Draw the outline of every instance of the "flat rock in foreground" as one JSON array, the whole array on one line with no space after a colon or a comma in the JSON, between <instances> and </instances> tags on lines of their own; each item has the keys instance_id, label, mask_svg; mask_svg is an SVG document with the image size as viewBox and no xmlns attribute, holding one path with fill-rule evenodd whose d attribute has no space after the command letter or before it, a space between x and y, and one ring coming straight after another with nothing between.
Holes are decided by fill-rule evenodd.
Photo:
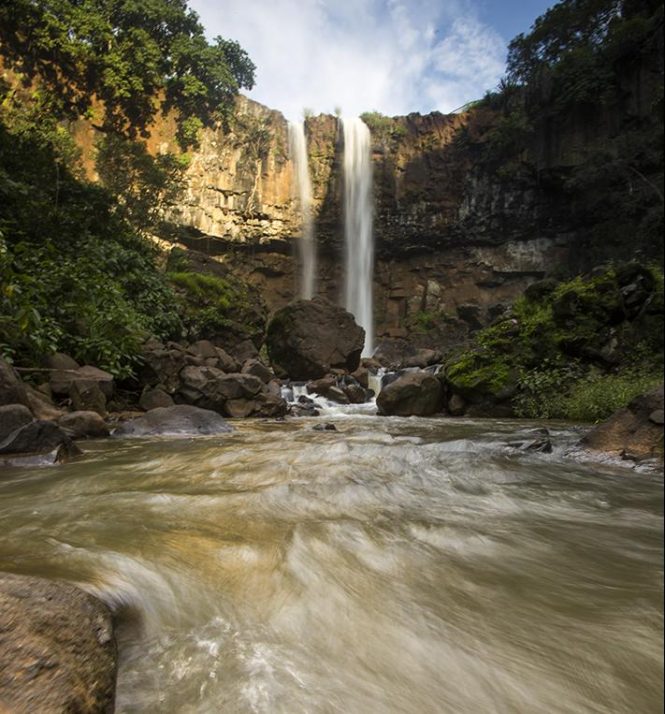
<instances>
[{"instance_id":1,"label":"flat rock in foreground","mask_svg":"<svg viewBox=\"0 0 665 714\"><path fill-rule=\"evenodd\" d=\"M65 712L79 712L83 714L112 714L114 707L117 655L111 613L105 604L71 584L32 577L0 573L0 711L15 714L59 714Z\"/></svg>"},{"instance_id":2,"label":"flat rock in foreground","mask_svg":"<svg viewBox=\"0 0 665 714\"><path fill-rule=\"evenodd\" d=\"M120 425L114 432L114 436L131 437L143 437L168 435L179 436L212 435L231 432L233 430L223 417L217 413L209 410L187 405L179 405L153 409L142 416Z\"/></svg>"}]
</instances>

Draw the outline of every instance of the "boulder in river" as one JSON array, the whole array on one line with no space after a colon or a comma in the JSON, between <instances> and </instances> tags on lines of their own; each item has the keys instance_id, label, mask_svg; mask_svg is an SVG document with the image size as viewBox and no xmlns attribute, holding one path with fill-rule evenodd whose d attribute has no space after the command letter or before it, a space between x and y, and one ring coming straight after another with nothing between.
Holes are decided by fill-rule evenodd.
<instances>
[{"instance_id":1,"label":"boulder in river","mask_svg":"<svg viewBox=\"0 0 665 714\"><path fill-rule=\"evenodd\" d=\"M2 443L11 433L33 421L33 416L30 410L23 404L9 404L0 407L0 443Z\"/></svg>"},{"instance_id":2,"label":"boulder in river","mask_svg":"<svg viewBox=\"0 0 665 714\"><path fill-rule=\"evenodd\" d=\"M23 714L42 712L79 712L89 714L110 714L114 711L117 653L111 612L105 604L74 585L28 576L0 573L0 712Z\"/></svg>"},{"instance_id":3,"label":"boulder in river","mask_svg":"<svg viewBox=\"0 0 665 714\"><path fill-rule=\"evenodd\" d=\"M141 395L139 401L139 406L146 411L162 407L169 407L174 405L173 398L159 385L155 387L146 386Z\"/></svg>"},{"instance_id":4,"label":"boulder in river","mask_svg":"<svg viewBox=\"0 0 665 714\"><path fill-rule=\"evenodd\" d=\"M298 300L277 311L268 326L267 345L272 364L278 374L297 380L319 379L327 374L335 367L352 372L358 368L365 339L365 331L355 323L353 315L342 308L320 297L310 300Z\"/></svg>"},{"instance_id":5,"label":"boulder in river","mask_svg":"<svg viewBox=\"0 0 665 714\"><path fill-rule=\"evenodd\" d=\"M217 412L189 405L178 405L171 407L153 409L142 416L122 424L114 431L114 436L129 437L142 437L172 435L177 436L213 435L229 432L233 430L223 417Z\"/></svg>"},{"instance_id":6,"label":"boulder in river","mask_svg":"<svg viewBox=\"0 0 665 714\"><path fill-rule=\"evenodd\" d=\"M642 459L656 457L663 458L663 440L664 436L663 417L664 393L663 384L657 388L632 400L628 406L615 412L607 421L597 426L582 439L581 445L590 449L620 454L628 458Z\"/></svg>"},{"instance_id":7,"label":"boulder in river","mask_svg":"<svg viewBox=\"0 0 665 714\"><path fill-rule=\"evenodd\" d=\"M54 461L60 461L67 457L79 454L79 449L75 446L66 432L53 422L40 420L34 420L18 428L9 434L0 444L0 454L37 454L54 453Z\"/></svg>"},{"instance_id":8,"label":"boulder in river","mask_svg":"<svg viewBox=\"0 0 665 714\"><path fill-rule=\"evenodd\" d=\"M440 380L428 372L420 371L407 373L403 375L383 388L377 399L378 414L387 415L410 416L429 416L440 412L443 408L443 390Z\"/></svg>"}]
</instances>

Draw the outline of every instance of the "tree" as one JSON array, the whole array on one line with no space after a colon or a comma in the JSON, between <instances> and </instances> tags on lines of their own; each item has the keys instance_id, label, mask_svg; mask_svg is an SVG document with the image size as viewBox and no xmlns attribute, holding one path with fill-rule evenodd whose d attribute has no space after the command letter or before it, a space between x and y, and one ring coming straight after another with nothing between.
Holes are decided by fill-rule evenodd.
<instances>
[{"instance_id":1,"label":"tree","mask_svg":"<svg viewBox=\"0 0 665 714\"><path fill-rule=\"evenodd\" d=\"M103 128L115 130L130 136L144 131L158 109L178 108L180 120L180 136L185 144L190 143L198 127L229 111L239 90L253 88L255 67L246 53L236 42L217 37L212 44L208 44L196 13L187 8L186 0L0 0L0 53L5 63L31 80L35 78L62 97L60 109L63 115L82 116L92 105L95 97L104 104Z\"/></svg>"}]
</instances>

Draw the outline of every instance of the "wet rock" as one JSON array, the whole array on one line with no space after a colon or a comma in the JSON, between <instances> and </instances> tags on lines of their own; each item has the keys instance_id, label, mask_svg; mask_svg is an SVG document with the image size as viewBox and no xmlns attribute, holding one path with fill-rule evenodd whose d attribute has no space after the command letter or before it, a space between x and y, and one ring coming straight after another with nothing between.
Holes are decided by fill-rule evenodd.
<instances>
[{"instance_id":1,"label":"wet rock","mask_svg":"<svg viewBox=\"0 0 665 714\"><path fill-rule=\"evenodd\" d=\"M0 357L0 406L10 404L21 404L28 405L28 401L25 386L12 366L5 360Z\"/></svg>"},{"instance_id":2,"label":"wet rock","mask_svg":"<svg viewBox=\"0 0 665 714\"><path fill-rule=\"evenodd\" d=\"M546 428L538 428L530 432L529 436L535 436L536 438L525 445L524 450L526 451L542 453L552 453L553 447L550 436L550 431Z\"/></svg>"},{"instance_id":3,"label":"wet rock","mask_svg":"<svg viewBox=\"0 0 665 714\"><path fill-rule=\"evenodd\" d=\"M32 577L0 573L0 711L18 714L73 712L84 714L111 714L114 710L117 652L113 628L112 614L105 604L71 584Z\"/></svg>"},{"instance_id":4,"label":"wet rock","mask_svg":"<svg viewBox=\"0 0 665 714\"><path fill-rule=\"evenodd\" d=\"M110 431L108 426L104 420L97 412L91 411L76 411L64 415L58 420L58 425L71 439L96 438L101 438L109 436Z\"/></svg>"},{"instance_id":5,"label":"wet rock","mask_svg":"<svg viewBox=\"0 0 665 714\"><path fill-rule=\"evenodd\" d=\"M656 425L663 426L665 423L665 411L662 409L657 409L652 412L649 416L649 421Z\"/></svg>"},{"instance_id":6,"label":"wet rock","mask_svg":"<svg viewBox=\"0 0 665 714\"><path fill-rule=\"evenodd\" d=\"M439 380L427 372L422 371L404 374L395 381L383 388L377 398L377 406L380 414L385 415L414 416L429 416L440 412L443 407L443 389Z\"/></svg>"},{"instance_id":7,"label":"wet rock","mask_svg":"<svg viewBox=\"0 0 665 714\"><path fill-rule=\"evenodd\" d=\"M60 458L81 453L62 428L50 421L35 420L20 427L8 435L5 439L0 442L0 454L41 453L49 453L58 450Z\"/></svg>"},{"instance_id":8,"label":"wet rock","mask_svg":"<svg viewBox=\"0 0 665 714\"><path fill-rule=\"evenodd\" d=\"M339 387L335 386L331 386L328 390L325 396L329 400L339 404L346 405L351 403L349 398L345 391Z\"/></svg>"},{"instance_id":9,"label":"wet rock","mask_svg":"<svg viewBox=\"0 0 665 714\"><path fill-rule=\"evenodd\" d=\"M146 385L141 395L139 401L139 406L146 411L149 411L156 408L162 408L174 406L173 398L161 387L159 386L153 388Z\"/></svg>"},{"instance_id":10,"label":"wet rock","mask_svg":"<svg viewBox=\"0 0 665 714\"><path fill-rule=\"evenodd\" d=\"M2 443L10 434L33 421L33 416L30 410L24 404L10 404L8 405L0 406L0 443Z\"/></svg>"},{"instance_id":11,"label":"wet rock","mask_svg":"<svg viewBox=\"0 0 665 714\"><path fill-rule=\"evenodd\" d=\"M81 379L72 382L68 392L71 399L72 405L76 411L94 411L102 416L106 414L106 396L102 390L99 383L95 381Z\"/></svg>"},{"instance_id":12,"label":"wet rock","mask_svg":"<svg viewBox=\"0 0 665 714\"><path fill-rule=\"evenodd\" d=\"M581 445L590 449L609 452L629 454L636 459L656 457L663 458L663 442L664 430L663 423L658 423L658 419L662 419L664 400L663 385L646 394L637 397L625 408L619 410L605 422L596 427L582 439ZM655 413L657 421L650 419Z\"/></svg>"},{"instance_id":13,"label":"wet rock","mask_svg":"<svg viewBox=\"0 0 665 714\"><path fill-rule=\"evenodd\" d=\"M188 405L178 405L171 407L154 409L137 418L119 425L113 436L130 437L142 437L171 435L176 436L193 435L211 435L227 433L233 430L221 415L216 412Z\"/></svg>"},{"instance_id":14,"label":"wet rock","mask_svg":"<svg viewBox=\"0 0 665 714\"><path fill-rule=\"evenodd\" d=\"M274 373L259 360L255 359L250 359L245 362L240 373L249 374L257 377L267 385L274 377Z\"/></svg>"},{"instance_id":15,"label":"wet rock","mask_svg":"<svg viewBox=\"0 0 665 714\"><path fill-rule=\"evenodd\" d=\"M323 423L321 424L316 424L311 428L315 431L337 431L337 427L332 423Z\"/></svg>"},{"instance_id":16,"label":"wet rock","mask_svg":"<svg viewBox=\"0 0 665 714\"><path fill-rule=\"evenodd\" d=\"M343 387L343 391L351 404L361 404L368 401L368 392L357 383L353 384L347 384Z\"/></svg>"},{"instance_id":17,"label":"wet rock","mask_svg":"<svg viewBox=\"0 0 665 714\"><path fill-rule=\"evenodd\" d=\"M365 389L369 389L369 375L370 373L368 368L361 366L355 371L351 375L358 383L358 384Z\"/></svg>"},{"instance_id":18,"label":"wet rock","mask_svg":"<svg viewBox=\"0 0 665 714\"><path fill-rule=\"evenodd\" d=\"M267 344L271 362L278 373L297 380L320 379L335 367L352 372L358 368L365 338L364 330L356 324L352 314L324 299L318 297L311 300L298 300L276 312L268 327Z\"/></svg>"},{"instance_id":19,"label":"wet rock","mask_svg":"<svg viewBox=\"0 0 665 714\"><path fill-rule=\"evenodd\" d=\"M332 376L327 376L320 379L311 381L307 383L306 387L308 394L316 394L323 397L326 397L328 390L336 385L336 378Z\"/></svg>"}]
</instances>

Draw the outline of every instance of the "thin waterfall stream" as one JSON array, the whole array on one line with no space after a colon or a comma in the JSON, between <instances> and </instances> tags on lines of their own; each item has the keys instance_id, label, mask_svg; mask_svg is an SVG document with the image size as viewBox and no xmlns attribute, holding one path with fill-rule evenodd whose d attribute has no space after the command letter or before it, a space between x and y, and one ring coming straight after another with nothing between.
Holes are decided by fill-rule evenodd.
<instances>
[{"instance_id":1,"label":"thin waterfall stream","mask_svg":"<svg viewBox=\"0 0 665 714\"><path fill-rule=\"evenodd\" d=\"M295 175L295 183L302 214L302 236L298 243L301 266L300 289L300 297L304 299L310 299L315 295L316 285L317 260L312 206L313 192L308 160L307 143L304 122L289 122L288 126L290 150L294 165Z\"/></svg>"},{"instance_id":2,"label":"thin waterfall stream","mask_svg":"<svg viewBox=\"0 0 665 714\"><path fill-rule=\"evenodd\" d=\"M366 337L363 356L371 356L374 350L373 292L372 286L374 265L373 214L371 144L370 128L358 117L350 118L343 118L344 152L344 205L345 227L345 308L354 315L358 324L365 329Z\"/></svg>"}]
</instances>

